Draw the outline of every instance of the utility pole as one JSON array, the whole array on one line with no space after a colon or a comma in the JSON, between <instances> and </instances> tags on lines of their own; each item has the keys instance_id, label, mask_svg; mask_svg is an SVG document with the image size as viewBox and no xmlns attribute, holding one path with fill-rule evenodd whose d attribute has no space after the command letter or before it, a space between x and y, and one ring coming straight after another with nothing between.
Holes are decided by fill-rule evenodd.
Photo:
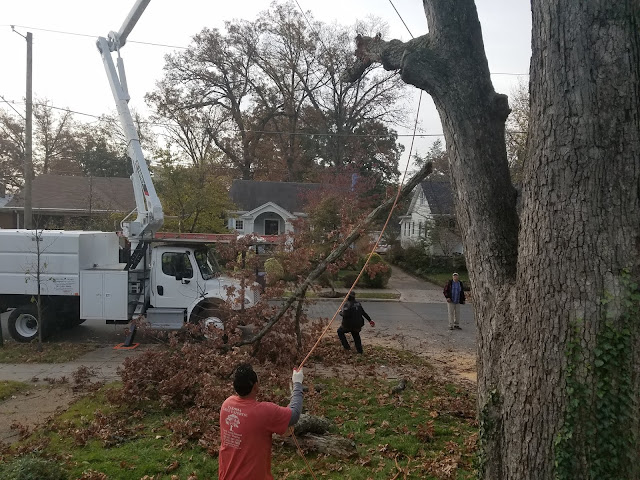
<instances>
[{"instance_id":1,"label":"utility pole","mask_svg":"<svg viewBox=\"0 0 640 480\"><path fill-rule=\"evenodd\" d=\"M32 33L28 32L25 36L16 31L13 25L10 25L13 31L27 40L27 64L26 87L25 143L24 174L24 207L23 211L24 223L24 228L29 229L33 228L32 211L32 182L33 172L32 149Z\"/></svg>"},{"instance_id":2,"label":"utility pole","mask_svg":"<svg viewBox=\"0 0 640 480\"><path fill-rule=\"evenodd\" d=\"M33 227L32 214L32 180L33 172L32 149L32 33L28 31L26 36L27 46L27 67L26 90L26 107L25 148L25 166L24 164L25 174L24 223L25 228L30 229Z\"/></svg>"}]
</instances>

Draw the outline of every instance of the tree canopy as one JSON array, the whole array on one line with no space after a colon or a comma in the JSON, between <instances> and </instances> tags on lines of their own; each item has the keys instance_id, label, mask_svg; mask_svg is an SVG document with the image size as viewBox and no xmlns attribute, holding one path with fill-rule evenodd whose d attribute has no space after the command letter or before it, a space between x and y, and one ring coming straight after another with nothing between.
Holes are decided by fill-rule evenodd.
<instances>
[{"instance_id":1,"label":"tree canopy","mask_svg":"<svg viewBox=\"0 0 640 480\"><path fill-rule=\"evenodd\" d=\"M223 153L217 164L228 166L233 175L246 179L286 181L314 181L327 167L339 171L348 165L355 165L362 175L375 177L381 185L397 180L397 166L402 149L392 125L401 123L403 89L399 76L371 67L355 85L341 82L340 73L349 64L352 32L347 28L314 21L308 13L305 18L292 2L274 5L253 21L227 21L224 30L205 29L195 36L192 45L185 51L168 56L163 79L157 85L157 89L147 96L159 119L182 123L183 118L198 119L202 145L213 145ZM186 132L173 131L174 141L186 138Z\"/></svg>"}]
</instances>

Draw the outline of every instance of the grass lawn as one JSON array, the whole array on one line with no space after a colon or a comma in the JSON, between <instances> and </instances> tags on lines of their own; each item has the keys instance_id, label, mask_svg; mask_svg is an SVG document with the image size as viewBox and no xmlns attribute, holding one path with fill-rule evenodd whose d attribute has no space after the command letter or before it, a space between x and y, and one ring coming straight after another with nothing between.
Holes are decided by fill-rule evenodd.
<instances>
[{"instance_id":1,"label":"grass lawn","mask_svg":"<svg viewBox=\"0 0 640 480\"><path fill-rule=\"evenodd\" d=\"M387 299L396 300L400 298L400 293L384 292L361 292L356 290L357 298L360 299ZM319 292L307 292L306 297L311 299L324 298L332 298L318 293ZM333 298L339 299L343 298L346 294L346 291L336 291L337 296ZM292 292L285 292L284 296L288 297L292 296Z\"/></svg>"},{"instance_id":2,"label":"grass lawn","mask_svg":"<svg viewBox=\"0 0 640 480\"><path fill-rule=\"evenodd\" d=\"M427 273L422 276L428 281L444 288L444 286L448 280L452 279L452 272L444 272L440 273ZM465 285L465 289L470 285L468 272L464 271L459 272L459 278L463 283Z\"/></svg>"},{"instance_id":3,"label":"grass lawn","mask_svg":"<svg viewBox=\"0 0 640 480\"><path fill-rule=\"evenodd\" d=\"M14 381L0 381L0 402L10 397L14 394L28 389L32 386L26 383Z\"/></svg>"},{"instance_id":4,"label":"grass lawn","mask_svg":"<svg viewBox=\"0 0 640 480\"><path fill-rule=\"evenodd\" d=\"M330 432L354 441L358 455L348 459L311 452L304 454L317 478L344 479L473 479L475 474L473 466L477 433L474 394L463 387L434 379L432 367L419 357L407 352L372 346L363 356L346 356L329 368L305 371L305 383L310 391L305 394L305 408L309 413L326 417L332 424ZM108 391L123 386L111 384L82 398L43 427L2 454L5 465L21 455L34 452L59 464L68 472L70 478L136 480L210 479L217 478L217 410L208 420L213 427L203 434L205 424L189 420L185 411L160 408L156 402L118 407L109 404ZM313 479L297 451L275 436L273 447L272 472L276 479ZM406 373L409 382L405 390L397 394L390 392L398 380L388 380L375 369L382 366ZM191 433L178 435L168 427L167 420L184 420ZM334 342L319 355L334 358L338 356L339 346ZM229 390L228 379L220 380L220 389ZM322 388L317 391L311 386L322 383ZM335 372L348 372L348 378ZM4 466L0 462L0 478Z\"/></svg>"},{"instance_id":5,"label":"grass lawn","mask_svg":"<svg viewBox=\"0 0 640 480\"><path fill-rule=\"evenodd\" d=\"M3 347L0 347L0 363L63 363L74 360L88 352L94 350L97 346L89 344L61 343L43 343L42 353L37 351L37 342L28 343L28 344L9 341L5 341Z\"/></svg>"}]
</instances>

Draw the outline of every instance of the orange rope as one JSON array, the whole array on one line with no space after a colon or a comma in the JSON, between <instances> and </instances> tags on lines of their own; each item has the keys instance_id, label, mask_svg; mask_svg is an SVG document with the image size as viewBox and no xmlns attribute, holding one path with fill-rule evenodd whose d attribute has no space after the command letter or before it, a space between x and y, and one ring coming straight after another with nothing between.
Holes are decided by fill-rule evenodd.
<instances>
[{"instance_id":1,"label":"orange rope","mask_svg":"<svg viewBox=\"0 0 640 480\"><path fill-rule=\"evenodd\" d=\"M393 204L389 212L388 216L377 240L360 272L342 301L336 312L306 356L299 365L298 370L302 368L322 339L341 310L346 300L357 284L379 244L397 204L407 173L414 144L422 96L422 89L420 93L411 145L409 152L409 160L405 168L402 179L399 183L397 193ZM316 480L316 476L308 463L295 435L292 430L292 436L297 447L299 453L312 476ZM297 0L296 1L304 16L304 13Z\"/></svg>"},{"instance_id":2,"label":"orange rope","mask_svg":"<svg viewBox=\"0 0 640 480\"><path fill-rule=\"evenodd\" d=\"M318 480L317 479L314 473L306 459L306 458L297 439L295 435L296 434L292 432L292 437L298 449L298 451L304 462L307 468L311 474L314 479L314 480Z\"/></svg>"},{"instance_id":3,"label":"orange rope","mask_svg":"<svg viewBox=\"0 0 640 480\"><path fill-rule=\"evenodd\" d=\"M420 93L419 100L414 128L414 135L412 138L409 154L409 160L405 168L402 179L399 184L395 199L378 238L370 253L364 265L335 313L312 347L309 352L299 365L298 370L302 368L327 332L341 310L348 297L354 289L367 266L371 258L378 246L386 229L397 204L400 194L402 190L402 186L406 178L415 139L415 135L417 128L418 118L422 96L422 90Z\"/></svg>"}]
</instances>

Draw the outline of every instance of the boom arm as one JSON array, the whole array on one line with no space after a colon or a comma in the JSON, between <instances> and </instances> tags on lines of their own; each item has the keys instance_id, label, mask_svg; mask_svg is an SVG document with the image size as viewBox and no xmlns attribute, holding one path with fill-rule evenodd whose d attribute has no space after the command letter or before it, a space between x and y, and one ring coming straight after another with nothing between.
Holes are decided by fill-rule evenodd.
<instances>
[{"instance_id":1,"label":"boom arm","mask_svg":"<svg viewBox=\"0 0 640 480\"><path fill-rule=\"evenodd\" d=\"M110 31L108 38L98 37L97 46L101 54L120 120L128 146L128 152L132 162L133 168L132 180L136 204L137 218L133 221L122 224L123 234L135 245L141 240L150 239L162 227L164 219L163 209L154 187L141 147L139 138L128 106L129 96L127 87L123 61L119 54L119 50L125 43L128 36L146 7L151 0L137 0L118 33ZM111 53L118 51L117 70L114 64Z\"/></svg>"}]
</instances>

